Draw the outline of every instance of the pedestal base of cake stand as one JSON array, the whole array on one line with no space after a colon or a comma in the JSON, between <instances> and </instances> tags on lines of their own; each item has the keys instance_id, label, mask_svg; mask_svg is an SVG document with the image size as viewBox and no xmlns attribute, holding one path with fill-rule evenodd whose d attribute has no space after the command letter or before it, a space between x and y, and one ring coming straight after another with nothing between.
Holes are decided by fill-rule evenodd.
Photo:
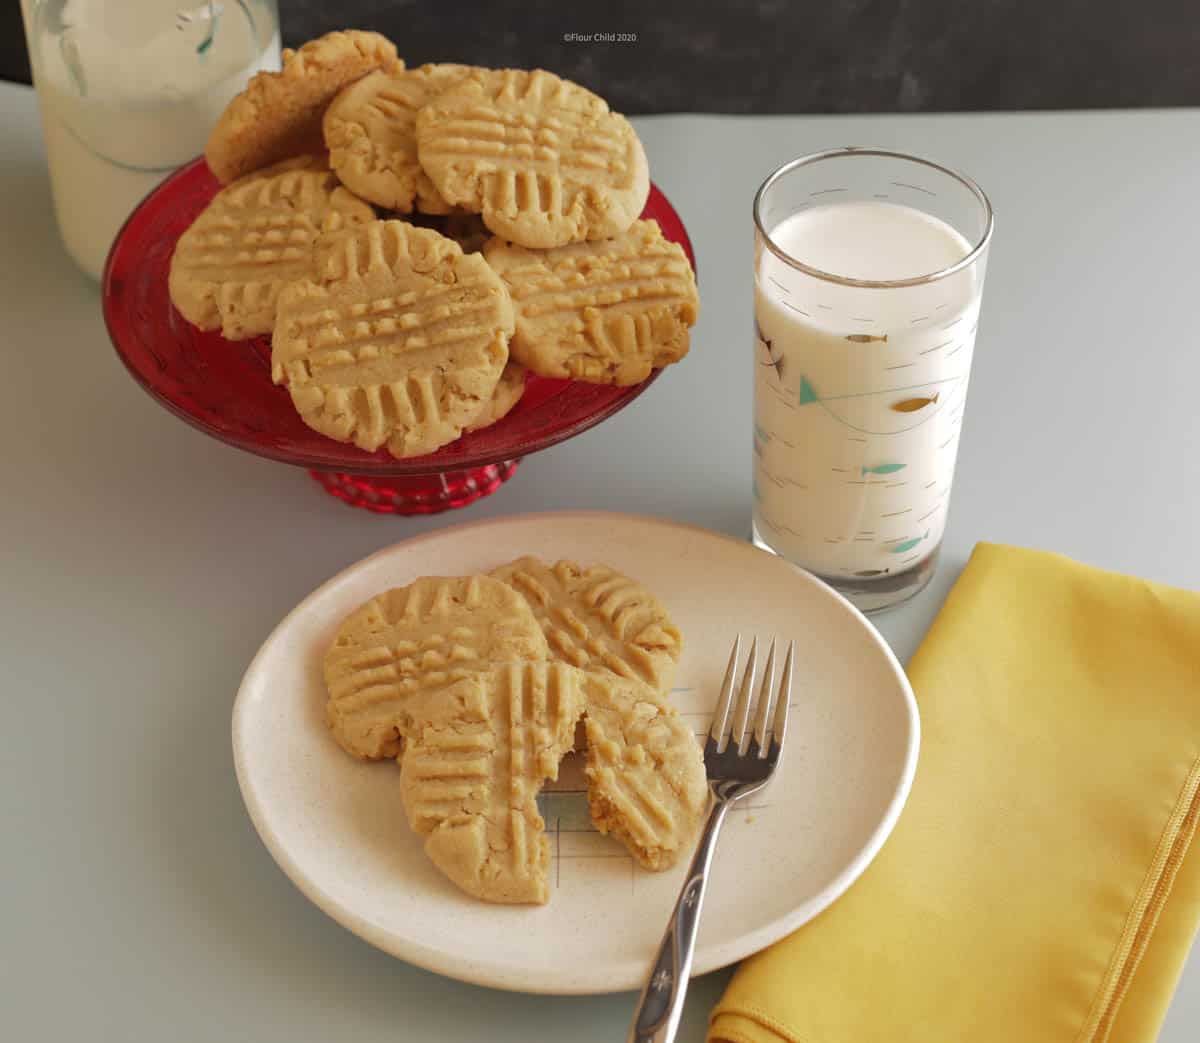
<instances>
[{"instance_id":1,"label":"pedestal base of cake stand","mask_svg":"<svg viewBox=\"0 0 1200 1043\"><path fill-rule=\"evenodd\" d=\"M313 470L309 473L330 494L350 505L381 513L400 515L418 515L431 514L465 506L494 492L515 473L520 460L514 459L483 467L393 478L365 476L339 472Z\"/></svg>"}]
</instances>

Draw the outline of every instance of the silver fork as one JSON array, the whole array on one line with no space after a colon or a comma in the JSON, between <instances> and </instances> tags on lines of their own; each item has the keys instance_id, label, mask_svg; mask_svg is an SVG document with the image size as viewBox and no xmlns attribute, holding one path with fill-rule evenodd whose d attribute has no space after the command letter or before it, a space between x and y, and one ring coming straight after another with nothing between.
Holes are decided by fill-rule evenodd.
<instances>
[{"instance_id":1,"label":"silver fork","mask_svg":"<svg viewBox=\"0 0 1200 1043\"><path fill-rule=\"evenodd\" d=\"M762 789L770 781L781 756L790 699L794 645L789 643L777 692L774 687L775 643L772 639L758 697L753 699L758 640L752 643L734 706L733 700L741 636L735 640L712 724L704 749L704 763L713 800L693 859L635 1012L627 1043L672 1043L677 1032L689 980L698 925L717 838L728 811L735 802ZM755 712L752 735L747 732L753 708Z\"/></svg>"}]
</instances>

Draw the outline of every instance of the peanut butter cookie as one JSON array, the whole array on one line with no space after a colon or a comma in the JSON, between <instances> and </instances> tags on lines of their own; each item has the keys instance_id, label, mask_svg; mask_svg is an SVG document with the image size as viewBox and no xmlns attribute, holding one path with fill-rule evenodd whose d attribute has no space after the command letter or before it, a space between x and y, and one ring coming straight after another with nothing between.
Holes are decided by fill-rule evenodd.
<instances>
[{"instance_id":1,"label":"peanut butter cookie","mask_svg":"<svg viewBox=\"0 0 1200 1043\"><path fill-rule=\"evenodd\" d=\"M640 584L604 565L584 567L565 560L550 566L534 557L525 557L490 573L522 595L545 632L552 656L586 671L596 670L641 682L661 692L668 692L682 649L682 636L659 601Z\"/></svg>"},{"instance_id":2,"label":"peanut butter cookie","mask_svg":"<svg viewBox=\"0 0 1200 1043\"><path fill-rule=\"evenodd\" d=\"M467 77L473 71L471 66L451 64L427 64L411 70L396 66L374 70L341 91L327 109L323 123L324 139L330 153L331 165L345 185L361 197L381 207L408 214L415 209L425 213L442 214L450 209L419 165L417 157L416 128L417 111L434 98Z\"/></svg>"},{"instance_id":3,"label":"peanut butter cookie","mask_svg":"<svg viewBox=\"0 0 1200 1043\"><path fill-rule=\"evenodd\" d=\"M544 248L615 235L627 229L643 210L649 191L648 167L643 147L631 125L594 93L543 70L526 71L508 69L475 74L434 99L418 113L416 130L419 162L447 203L481 214L486 225L496 234L527 247Z\"/></svg>"},{"instance_id":4,"label":"peanut butter cookie","mask_svg":"<svg viewBox=\"0 0 1200 1043\"><path fill-rule=\"evenodd\" d=\"M617 385L640 384L653 370L681 360L689 350L689 328L697 321L699 301L694 274L682 247L665 239L655 221L638 221L628 230L609 239L536 251L494 238L484 246L484 256L505 281L513 300L517 326L510 346L514 357L533 372L543 376Z\"/></svg>"},{"instance_id":5,"label":"peanut butter cookie","mask_svg":"<svg viewBox=\"0 0 1200 1043\"><path fill-rule=\"evenodd\" d=\"M510 663L461 680L445 691L421 698L406 738L406 750L401 765L401 795L412 829L425 837L425 851L442 872L466 892L487 901L503 903L546 903L550 850L535 800L544 780L557 778L560 759L570 749L584 702L580 674L562 663Z\"/></svg>"},{"instance_id":6,"label":"peanut butter cookie","mask_svg":"<svg viewBox=\"0 0 1200 1043\"><path fill-rule=\"evenodd\" d=\"M321 157L303 157L284 161L240 179L219 192L178 241L170 266L169 291L173 304L188 321L203 329L220 329L224 337L233 341L270 332L274 325L278 296L284 285L315 276L314 243L321 234L374 220L373 210L342 187Z\"/></svg>"},{"instance_id":7,"label":"peanut butter cookie","mask_svg":"<svg viewBox=\"0 0 1200 1043\"><path fill-rule=\"evenodd\" d=\"M402 752L401 738L412 719L412 700L418 696L439 691L498 662L522 659L541 662L549 653L540 628L523 599L503 583L485 576L465 577L425 577L372 598L343 621L324 659L324 675L328 693L326 716L336 741L350 754L365 759L396 757Z\"/></svg>"},{"instance_id":8,"label":"peanut butter cookie","mask_svg":"<svg viewBox=\"0 0 1200 1043\"><path fill-rule=\"evenodd\" d=\"M508 358L507 344L513 325L510 298L498 276L479 255L465 255L457 244L433 231L394 221L376 221L322 241L317 252L317 278L290 285L281 295L273 337L272 368L275 381L286 384L303 422L325 435L372 452L384 445L397 458L427 454L452 441L480 416L491 401Z\"/></svg>"},{"instance_id":9,"label":"peanut butter cookie","mask_svg":"<svg viewBox=\"0 0 1200 1043\"><path fill-rule=\"evenodd\" d=\"M323 151L321 120L330 101L346 86L377 67L401 66L394 45L379 33L349 30L332 32L303 45L297 50L283 50L281 71L257 73L225 109L211 133L204 154L214 175L225 184L250 172L288 157Z\"/></svg>"}]
</instances>

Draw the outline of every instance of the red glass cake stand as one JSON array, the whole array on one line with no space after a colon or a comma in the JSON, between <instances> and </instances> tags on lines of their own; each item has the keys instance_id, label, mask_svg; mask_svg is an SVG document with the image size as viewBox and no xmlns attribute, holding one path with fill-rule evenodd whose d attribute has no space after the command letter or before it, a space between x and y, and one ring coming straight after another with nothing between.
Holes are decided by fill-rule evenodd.
<instances>
[{"instance_id":1,"label":"red glass cake stand","mask_svg":"<svg viewBox=\"0 0 1200 1043\"><path fill-rule=\"evenodd\" d=\"M621 388L529 376L525 396L504 419L424 457L396 460L383 451L372 454L322 436L305 426L293 408L287 391L270 380L270 337L235 343L192 327L171 305L167 284L169 264L177 239L220 187L199 158L170 177L142 202L119 233L108 258L102 288L103 313L113 344L130 373L159 403L196 428L239 449L306 469L328 492L353 505L388 514L426 514L463 506L491 493L513 475L522 456L554 445L599 423L633 401L657 377L657 371L642 384ZM663 194L653 185L643 216L657 220L667 238L680 243L694 266L694 253L681 220Z\"/></svg>"}]
</instances>

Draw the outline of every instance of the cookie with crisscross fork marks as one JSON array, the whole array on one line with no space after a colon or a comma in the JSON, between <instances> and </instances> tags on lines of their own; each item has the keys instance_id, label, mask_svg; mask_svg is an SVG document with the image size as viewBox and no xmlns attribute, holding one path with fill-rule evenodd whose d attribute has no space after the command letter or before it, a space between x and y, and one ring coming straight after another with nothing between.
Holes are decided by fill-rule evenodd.
<instances>
[{"instance_id":1,"label":"cookie with crisscross fork marks","mask_svg":"<svg viewBox=\"0 0 1200 1043\"><path fill-rule=\"evenodd\" d=\"M252 171L285 158L322 151L321 121L327 106L342 88L378 67L404 67L397 59L395 46L380 34L355 30L334 31L306 43L297 50L284 49L281 70L258 72L243 90L231 100L210 134L205 153L210 170L225 184Z\"/></svg>"},{"instance_id":2,"label":"cookie with crisscross fork marks","mask_svg":"<svg viewBox=\"0 0 1200 1043\"><path fill-rule=\"evenodd\" d=\"M665 239L656 221L644 220L614 238L538 251L493 238L484 246L484 256L505 282L513 299L516 325L510 348L515 358L538 375L620 385L640 384L653 370L681 360L689 350L689 328L697 321L699 302L693 270L681 246Z\"/></svg>"},{"instance_id":3,"label":"cookie with crisscross fork marks","mask_svg":"<svg viewBox=\"0 0 1200 1043\"><path fill-rule=\"evenodd\" d=\"M585 679L588 797L592 820L597 829L620 840L643 867L657 872L673 866L697 828L707 802L706 777L701 750L691 730L663 695L639 681L590 671Z\"/></svg>"},{"instance_id":4,"label":"cookie with crisscross fork marks","mask_svg":"<svg viewBox=\"0 0 1200 1043\"><path fill-rule=\"evenodd\" d=\"M272 350L272 373L276 382L285 382L303 422L323 434L371 452L384 445L395 458L427 454L457 438L482 412L492 398L509 354L507 344L513 325L510 297L497 275L480 255L465 255L457 244L433 231L395 220L374 222L322 241L317 252L317 280L290 285L280 296Z\"/></svg>"},{"instance_id":5,"label":"cookie with crisscross fork marks","mask_svg":"<svg viewBox=\"0 0 1200 1043\"><path fill-rule=\"evenodd\" d=\"M497 235L529 247L544 248L615 235L628 228L643 210L650 187L645 151L626 118L611 112L603 99L576 84L542 70L496 70L475 74L434 99L417 114L418 161L447 203L481 214L486 225Z\"/></svg>"},{"instance_id":6,"label":"cookie with crisscross fork marks","mask_svg":"<svg viewBox=\"0 0 1200 1043\"><path fill-rule=\"evenodd\" d=\"M278 295L286 284L315 275L314 243L321 234L374 220L374 210L341 186L322 158L303 157L282 162L241 179L219 192L178 240L171 262L168 284L171 300L186 320L203 329L220 329L223 336L233 341L272 331Z\"/></svg>"},{"instance_id":7,"label":"cookie with crisscross fork marks","mask_svg":"<svg viewBox=\"0 0 1200 1043\"><path fill-rule=\"evenodd\" d=\"M324 659L324 675L328 693L325 716L337 741L347 752L367 760L398 756L402 748L401 738L411 719L411 702L417 696L442 689L504 660L546 660L549 651L539 625L524 600L505 584L485 576L464 577L426 577L373 598L343 621Z\"/></svg>"},{"instance_id":8,"label":"cookie with crisscross fork marks","mask_svg":"<svg viewBox=\"0 0 1200 1043\"><path fill-rule=\"evenodd\" d=\"M459 681L449 688L420 698L414 707L401 766L401 795L412 829L425 837L425 851L442 872L466 892L488 901L504 903L544 903L548 897L549 846L535 800L544 780L557 778L559 762L571 746L584 702L581 673L557 662L509 663Z\"/></svg>"},{"instance_id":9,"label":"cookie with crisscross fork marks","mask_svg":"<svg viewBox=\"0 0 1200 1043\"><path fill-rule=\"evenodd\" d=\"M564 560L550 566L533 557L525 557L490 573L523 596L544 631L552 657L587 671L597 670L641 682L661 692L668 691L682 650L682 636L659 601L640 584L604 565L586 567Z\"/></svg>"},{"instance_id":10,"label":"cookie with crisscross fork marks","mask_svg":"<svg viewBox=\"0 0 1200 1043\"><path fill-rule=\"evenodd\" d=\"M442 92L465 79L472 70L470 66L451 64L427 64L415 69L394 68L376 70L342 90L327 109L323 123L324 140L330 152L331 166L349 189L378 206L406 213L416 210L432 214L445 214L450 208L417 162L416 121L417 111Z\"/></svg>"}]
</instances>

